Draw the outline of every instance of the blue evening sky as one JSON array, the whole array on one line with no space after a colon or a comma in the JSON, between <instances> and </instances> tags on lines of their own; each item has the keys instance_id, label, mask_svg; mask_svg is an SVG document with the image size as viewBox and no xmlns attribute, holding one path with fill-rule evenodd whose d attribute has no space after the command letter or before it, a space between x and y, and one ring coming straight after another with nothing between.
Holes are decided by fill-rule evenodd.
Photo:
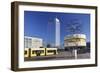
<instances>
[{"instance_id":1,"label":"blue evening sky","mask_svg":"<svg viewBox=\"0 0 100 73\"><path fill-rule=\"evenodd\" d=\"M60 29L60 34L61 44L65 43L64 42L64 37L69 34L71 33L67 32L66 28L68 27L72 20L76 19L81 22L81 33L85 34L87 38L87 41L90 41L90 14L86 14L72 13L66 13L50 12L44 12L28 11L24 11L24 36L38 37L43 39L44 43L49 43L54 44L55 42L55 18L57 17L60 21L60 26L61 24Z\"/></svg>"}]
</instances>

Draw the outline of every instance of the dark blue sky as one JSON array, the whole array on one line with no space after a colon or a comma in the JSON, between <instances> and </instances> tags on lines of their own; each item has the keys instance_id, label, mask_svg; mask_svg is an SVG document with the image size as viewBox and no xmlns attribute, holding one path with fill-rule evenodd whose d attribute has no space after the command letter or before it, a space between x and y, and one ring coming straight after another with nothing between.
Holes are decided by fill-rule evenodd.
<instances>
[{"instance_id":1,"label":"dark blue sky","mask_svg":"<svg viewBox=\"0 0 100 73\"><path fill-rule=\"evenodd\" d=\"M61 27L60 25L61 29L61 32L60 30L61 39L60 37L61 41L61 45L62 43L63 45L64 37L69 34L71 33L67 32L66 28L70 26L68 25L72 22L70 21L77 19L81 24L80 23L81 27L81 33L82 33L86 34L87 40L88 41L90 41L90 15L88 14L70 13L66 13L50 12L44 12L28 11L24 11L24 36L29 36L42 38L44 41L44 43L50 43L54 44L55 42L55 18L57 17L60 21Z\"/></svg>"}]
</instances>

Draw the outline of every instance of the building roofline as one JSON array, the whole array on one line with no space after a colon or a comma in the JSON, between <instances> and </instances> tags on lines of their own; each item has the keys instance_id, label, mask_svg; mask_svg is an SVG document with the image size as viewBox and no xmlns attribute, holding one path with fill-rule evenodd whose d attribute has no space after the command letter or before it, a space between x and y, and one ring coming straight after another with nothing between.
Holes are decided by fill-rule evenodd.
<instances>
[{"instance_id":1,"label":"building roofline","mask_svg":"<svg viewBox=\"0 0 100 73\"><path fill-rule=\"evenodd\" d=\"M24 36L24 38L32 38L44 40L42 38L36 37L28 36Z\"/></svg>"}]
</instances>

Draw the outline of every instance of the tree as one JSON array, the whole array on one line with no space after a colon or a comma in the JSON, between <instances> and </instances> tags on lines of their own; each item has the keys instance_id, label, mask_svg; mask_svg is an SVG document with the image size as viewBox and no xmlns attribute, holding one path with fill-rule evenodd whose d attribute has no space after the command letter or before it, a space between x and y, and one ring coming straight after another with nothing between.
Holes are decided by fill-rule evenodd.
<instances>
[{"instance_id":1,"label":"tree","mask_svg":"<svg viewBox=\"0 0 100 73\"><path fill-rule=\"evenodd\" d=\"M52 46L49 44L47 44L47 48L50 48Z\"/></svg>"}]
</instances>

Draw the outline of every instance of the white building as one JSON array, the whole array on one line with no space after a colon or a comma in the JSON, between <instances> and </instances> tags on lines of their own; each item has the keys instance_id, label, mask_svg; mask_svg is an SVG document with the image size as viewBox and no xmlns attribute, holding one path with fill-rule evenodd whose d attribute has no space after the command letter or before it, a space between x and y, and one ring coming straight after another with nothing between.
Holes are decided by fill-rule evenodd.
<instances>
[{"instance_id":1,"label":"white building","mask_svg":"<svg viewBox=\"0 0 100 73\"><path fill-rule=\"evenodd\" d=\"M58 18L55 18L55 27L56 25L55 29L56 27L55 31L56 29L55 34L55 45L56 47L60 47L60 22Z\"/></svg>"},{"instance_id":2,"label":"white building","mask_svg":"<svg viewBox=\"0 0 100 73\"><path fill-rule=\"evenodd\" d=\"M24 48L39 48L43 46L43 40L40 38L35 37L31 37L25 36L24 39Z\"/></svg>"},{"instance_id":3,"label":"white building","mask_svg":"<svg viewBox=\"0 0 100 73\"><path fill-rule=\"evenodd\" d=\"M78 47L86 47L86 35L84 34L75 34L71 35L67 35L64 39L64 47L68 48L69 46L69 48L72 47L72 48L77 46Z\"/></svg>"}]
</instances>

